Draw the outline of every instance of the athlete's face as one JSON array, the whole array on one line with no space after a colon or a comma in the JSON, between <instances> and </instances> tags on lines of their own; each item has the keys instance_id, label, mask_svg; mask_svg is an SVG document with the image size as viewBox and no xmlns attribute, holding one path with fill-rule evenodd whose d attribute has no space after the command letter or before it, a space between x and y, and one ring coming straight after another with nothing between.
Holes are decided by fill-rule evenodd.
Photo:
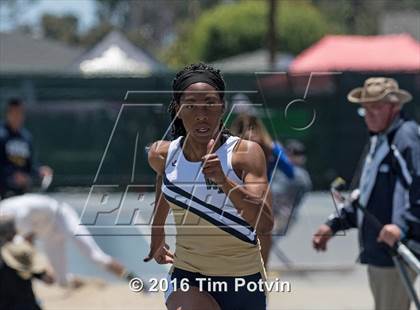
<instances>
[{"instance_id":1,"label":"athlete's face","mask_svg":"<svg viewBox=\"0 0 420 310\"><path fill-rule=\"evenodd\" d=\"M365 110L365 117L364 115L365 122L370 132L378 133L383 131L388 128L391 123L400 110L400 108L398 105L394 104L384 101L385 102L367 103L362 103L362 106Z\"/></svg>"},{"instance_id":2,"label":"athlete's face","mask_svg":"<svg viewBox=\"0 0 420 310\"><path fill-rule=\"evenodd\" d=\"M214 87L206 83L199 82L190 85L183 93L180 99L180 104L177 109L179 118L182 119L183 124L188 135L195 140L206 144L210 139L215 137L219 128L220 122L222 118L224 110L224 105L218 93Z\"/></svg>"},{"instance_id":3,"label":"athlete's face","mask_svg":"<svg viewBox=\"0 0 420 310\"><path fill-rule=\"evenodd\" d=\"M14 130L19 130L23 125L25 117L24 107L20 105L21 106L12 106L8 108L6 115L7 124Z\"/></svg>"}]
</instances>

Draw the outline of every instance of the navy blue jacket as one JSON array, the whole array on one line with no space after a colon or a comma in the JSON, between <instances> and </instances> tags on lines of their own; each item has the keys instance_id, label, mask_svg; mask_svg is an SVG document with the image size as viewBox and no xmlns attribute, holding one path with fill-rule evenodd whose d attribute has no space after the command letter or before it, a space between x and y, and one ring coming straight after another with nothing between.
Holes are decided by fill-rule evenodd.
<instances>
[{"instance_id":1,"label":"navy blue jacket","mask_svg":"<svg viewBox=\"0 0 420 310\"><path fill-rule=\"evenodd\" d=\"M420 242L420 128L417 123L413 121L401 120L397 128L386 135L390 150L381 163L377 172L375 182L366 207L383 225L392 223L398 225L402 232L402 239L412 239ZM360 263L384 267L393 265L392 259L384 244L377 242L378 232L372 224L352 205L348 204L339 210L338 214L332 215L326 223L335 232L352 228L359 228Z\"/></svg>"},{"instance_id":2,"label":"navy blue jacket","mask_svg":"<svg viewBox=\"0 0 420 310\"><path fill-rule=\"evenodd\" d=\"M6 194L20 194L24 193L25 189L20 187L15 184L13 176L14 173L19 172L24 173L32 177L37 176L37 168L34 163L33 156L32 136L26 129L22 129L16 132L11 129L7 124L0 124L0 197Z\"/></svg>"}]
</instances>

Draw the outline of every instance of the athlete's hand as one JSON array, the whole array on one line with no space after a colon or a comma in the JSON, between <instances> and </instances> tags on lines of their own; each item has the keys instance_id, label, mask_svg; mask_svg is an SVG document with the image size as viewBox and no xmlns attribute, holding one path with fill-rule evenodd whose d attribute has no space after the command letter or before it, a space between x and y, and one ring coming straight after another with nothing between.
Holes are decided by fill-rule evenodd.
<instances>
[{"instance_id":1,"label":"athlete's hand","mask_svg":"<svg viewBox=\"0 0 420 310\"><path fill-rule=\"evenodd\" d=\"M318 251L326 251L328 242L331 238L333 235L332 231L330 227L324 224L319 227L317 231L314 235L312 240L313 248Z\"/></svg>"},{"instance_id":2,"label":"athlete's hand","mask_svg":"<svg viewBox=\"0 0 420 310\"><path fill-rule=\"evenodd\" d=\"M213 148L215 143L214 139L210 139L207 146L207 154L202 157L203 167L203 173L205 177L209 179L215 183L219 185L223 185L226 181L226 177L223 171L221 163L219 158L217 154L213 153Z\"/></svg>"},{"instance_id":3,"label":"athlete's hand","mask_svg":"<svg viewBox=\"0 0 420 310\"><path fill-rule=\"evenodd\" d=\"M154 260L159 264L164 264L173 263L174 254L168 250L171 248L162 240L162 242L158 244L156 243L152 243L151 246L150 251L147 257L144 258L144 262L148 262L152 259L156 259Z\"/></svg>"},{"instance_id":4,"label":"athlete's hand","mask_svg":"<svg viewBox=\"0 0 420 310\"><path fill-rule=\"evenodd\" d=\"M399 227L397 225L393 224L386 224L381 230L377 239L378 242L384 242L390 246L391 247L393 247L396 242L401 239L401 231Z\"/></svg>"}]
</instances>

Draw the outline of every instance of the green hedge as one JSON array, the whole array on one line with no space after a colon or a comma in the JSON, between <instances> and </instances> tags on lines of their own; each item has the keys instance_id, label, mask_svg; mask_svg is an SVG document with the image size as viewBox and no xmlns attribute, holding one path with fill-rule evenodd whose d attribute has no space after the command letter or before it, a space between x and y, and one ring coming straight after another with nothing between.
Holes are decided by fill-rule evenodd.
<instances>
[{"instance_id":1,"label":"green hedge","mask_svg":"<svg viewBox=\"0 0 420 310\"><path fill-rule=\"evenodd\" d=\"M223 4L205 12L193 23L183 25L184 29L182 34L164 55L165 60L175 67L200 60L207 61L213 61L245 52L260 49L266 46L267 22L267 16L268 12L267 1L244 1L236 3ZM278 49L282 51L297 54L321 38L331 28L326 19L318 9L306 1L279 1L277 12L277 27Z\"/></svg>"}]
</instances>

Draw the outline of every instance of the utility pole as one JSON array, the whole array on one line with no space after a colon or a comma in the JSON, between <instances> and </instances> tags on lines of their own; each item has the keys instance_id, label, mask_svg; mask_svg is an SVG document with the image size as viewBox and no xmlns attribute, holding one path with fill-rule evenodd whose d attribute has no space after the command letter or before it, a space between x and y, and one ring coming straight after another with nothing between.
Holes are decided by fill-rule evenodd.
<instances>
[{"instance_id":1,"label":"utility pole","mask_svg":"<svg viewBox=\"0 0 420 310\"><path fill-rule=\"evenodd\" d=\"M268 35L267 33L268 45L269 57L268 62L269 60L269 68L274 71L276 70L276 59L277 45L276 24L277 0L267 0L268 2Z\"/></svg>"}]
</instances>

